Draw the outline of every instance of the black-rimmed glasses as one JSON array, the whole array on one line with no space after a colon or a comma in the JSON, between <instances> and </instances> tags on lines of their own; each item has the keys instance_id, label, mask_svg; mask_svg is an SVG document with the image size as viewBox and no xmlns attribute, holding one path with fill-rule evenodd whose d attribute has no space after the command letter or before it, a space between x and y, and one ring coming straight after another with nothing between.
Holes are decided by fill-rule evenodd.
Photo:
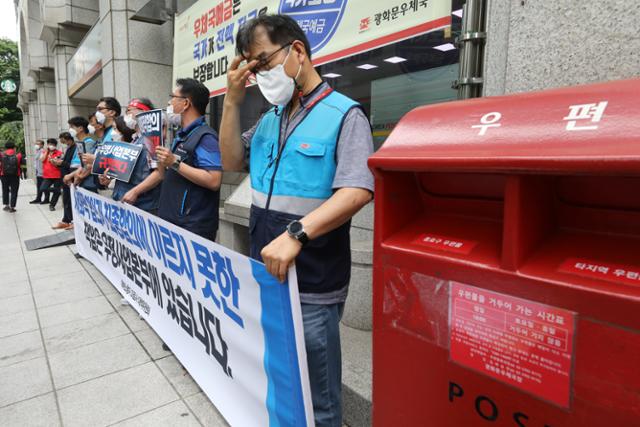
<instances>
[{"instance_id":1,"label":"black-rimmed glasses","mask_svg":"<svg viewBox=\"0 0 640 427\"><path fill-rule=\"evenodd\" d=\"M250 70L253 74L257 74L265 69L271 61L275 55L292 44L292 42L289 42L273 52L268 55L263 55L260 57L256 58L259 62Z\"/></svg>"}]
</instances>

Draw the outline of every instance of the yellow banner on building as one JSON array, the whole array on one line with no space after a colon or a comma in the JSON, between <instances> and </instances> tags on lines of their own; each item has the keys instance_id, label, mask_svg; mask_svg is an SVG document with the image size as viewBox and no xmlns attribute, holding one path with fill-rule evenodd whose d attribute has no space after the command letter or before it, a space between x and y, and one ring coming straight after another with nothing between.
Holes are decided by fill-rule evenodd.
<instances>
[{"instance_id":1,"label":"yellow banner on building","mask_svg":"<svg viewBox=\"0 0 640 427\"><path fill-rule=\"evenodd\" d=\"M214 0L201 0L175 18L174 78L194 77L207 85L213 97L226 91L226 74L228 66L235 55L235 37L240 26L252 18L264 14L281 13L291 15L305 32L311 45L314 64L319 65L383 46L451 25L451 0L445 0Z\"/></svg>"}]
</instances>

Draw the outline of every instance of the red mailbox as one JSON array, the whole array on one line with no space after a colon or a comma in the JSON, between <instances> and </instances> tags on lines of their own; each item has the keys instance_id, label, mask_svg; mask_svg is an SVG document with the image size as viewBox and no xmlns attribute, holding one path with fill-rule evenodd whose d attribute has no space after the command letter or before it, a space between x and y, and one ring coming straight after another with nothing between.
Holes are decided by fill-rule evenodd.
<instances>
[{"instance_id":1,"label":"red mailbox","mask_svg":"<svg viewBox=\"0 0 640 427\"><path fill-rule=\"evenodd\" d=\"M470 100L423 107L409 112L399 123L381 149L368 161L376 176L375 215L373 361L373 418L375 426L524 426L531 427L640 426L640 107L640 80L628 80L540 92Z\"/></svg>"}]
</instances>

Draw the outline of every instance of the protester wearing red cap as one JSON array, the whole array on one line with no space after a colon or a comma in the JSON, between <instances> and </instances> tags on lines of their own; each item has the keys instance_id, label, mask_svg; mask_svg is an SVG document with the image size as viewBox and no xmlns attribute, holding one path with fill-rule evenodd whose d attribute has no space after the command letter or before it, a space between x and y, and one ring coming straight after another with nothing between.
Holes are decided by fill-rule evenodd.
<instances>
[{"instance_id":1,"label":"protester wearing red cap","mask_svg":"<svg viewBox=\"0 0 640 427\"><path fill-rule=\"evenodd\" d=\"M127 114L131 114L134 116L141 112L150 111L152 105L150 101L146 98L133 98L130 102L126 110Z\"/></svg>"}]
</instances>

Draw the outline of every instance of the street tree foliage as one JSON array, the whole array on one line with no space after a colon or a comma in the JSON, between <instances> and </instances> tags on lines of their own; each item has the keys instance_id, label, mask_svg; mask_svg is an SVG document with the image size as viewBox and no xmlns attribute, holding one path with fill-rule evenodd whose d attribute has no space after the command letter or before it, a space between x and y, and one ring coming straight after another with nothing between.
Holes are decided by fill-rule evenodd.
<instances>
[{"instance_id":1,"label":"street tree foliage","mask_svg":"<svg viewBox=\"0 0 640 427\"><path fill-rule=\"evenodd\" d=\"M4 144L9 141L13 141L16 145L17 150L23 153L25 152L24 141L24 133L22 120L18 120L11 122L7 122L0 126L0 147L4 147Z\"/></svg>"},{"instance_id":2,"label":"street tree foliage","mask_svg":"<svg viewBox=\"0 0 640 427\"><path fill-rule=\"evenodd\" d=\"M19 148L19 150L24 152L24 139L22 119L22 112L17 108L18 98L18 89L10 93L0 90L0 144L4 145L4 142L12 140ZM18 47L16 42L5 38L0 38L0 81L8 79L13 80L18 87L20 83Z\"/></svg>"},{"instance_id":3,"label":"street tree foliage","mask_svg":"<svg viewBox=\"0 0 640 427\"><path fill-rule=\"evenodd\" d=\"M11 79L19 86L20 75L19 74L19 65L18 48L16 42L5 38L0 38L0 81L7 79ZM17 108L18 98L18 90L11 93L0 91L0 127L7 122L22 120L22 112Z\"/></svg>"}]
</instances>

